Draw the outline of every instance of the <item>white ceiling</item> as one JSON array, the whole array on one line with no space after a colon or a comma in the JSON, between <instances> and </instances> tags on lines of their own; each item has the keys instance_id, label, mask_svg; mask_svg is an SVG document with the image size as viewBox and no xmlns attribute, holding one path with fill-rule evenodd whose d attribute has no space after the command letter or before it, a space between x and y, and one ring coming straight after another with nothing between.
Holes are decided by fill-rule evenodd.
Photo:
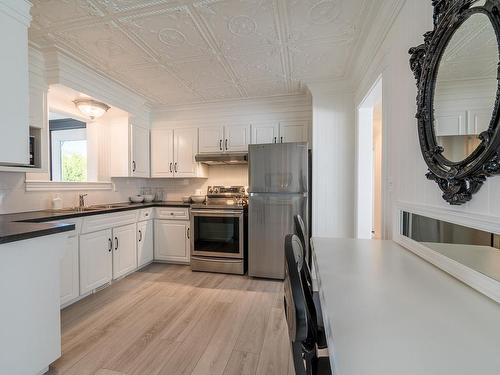
<instances>
[{"instance_id":1,"label":"white ceiling","mask_svg":"<svg viewBox=\"0 0 500 375\"><path fill-rule=\"evenodd\" d=\"M30 40L41 47L56 46L72 54L84 62L146 97L152 105L172 105L252 97L260 97L302 93L306 82L341 79L346 77L359 42L369 33L370 9L375 6L373 0L59 0L33 0L33 21L30 30Z\"/></svg>"}]
</instances>

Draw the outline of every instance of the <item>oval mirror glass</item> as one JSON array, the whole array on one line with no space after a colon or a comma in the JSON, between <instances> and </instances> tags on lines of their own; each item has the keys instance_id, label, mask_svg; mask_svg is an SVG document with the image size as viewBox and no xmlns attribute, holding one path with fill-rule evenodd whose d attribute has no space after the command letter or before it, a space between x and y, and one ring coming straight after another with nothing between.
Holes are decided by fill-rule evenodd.
<instances>
[{"instance_id":1,"label":"oval mirror glass","mask_svg":"<svg viewBox=\"0 0 500 375\"><path fill-rule=\"evenodd\" d=\"M456 30L445 49L439 64L434 94L434 133L438 144L444 148L443 156L452 162L460 162L469 156L478 146L481 142L478 135L489 128L495 104L497 89L497 68L499 61L499 55L495 31L487 15L480 13L474 13Z\"/></svg>"}]
</instances>

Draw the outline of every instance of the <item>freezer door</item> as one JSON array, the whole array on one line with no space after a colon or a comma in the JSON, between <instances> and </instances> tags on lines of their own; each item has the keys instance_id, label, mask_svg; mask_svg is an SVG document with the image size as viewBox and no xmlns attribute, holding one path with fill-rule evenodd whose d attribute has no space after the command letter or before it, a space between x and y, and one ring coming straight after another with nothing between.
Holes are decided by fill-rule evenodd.
<instances>
[{"instance_id":1,"label":"freezer door","mask_svg":"<svg viewBox=\"0 0 500 375\"><path fill-rule=\"evenodd\" d=\"M281 144L273 144L249 145L249 192L258 193L300 193L308 191L308 148L307 143L285 143Z\"/></svg>"},{"instance_id":2,"label":"freezer door","mask_svg":"<svg viewBox=\"0 0 500 375\"><path fill-rule=\"evenodd\" d=\"M249 201L249 233L248 246L249 276L269 278L284 279L285 264L284 249L284 239L287 234L294 233L294 215L299 214L305 219L307 211L308 202L307 194L265 194L251 193Z\"/></svg>"}]
</instances>

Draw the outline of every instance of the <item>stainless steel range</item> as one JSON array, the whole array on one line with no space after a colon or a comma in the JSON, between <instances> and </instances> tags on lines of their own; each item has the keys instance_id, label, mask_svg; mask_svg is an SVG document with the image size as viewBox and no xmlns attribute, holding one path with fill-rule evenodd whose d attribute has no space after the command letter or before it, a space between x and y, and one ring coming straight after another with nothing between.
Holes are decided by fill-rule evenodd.
<instances>
[{"instance_id":1,"label":"stainless steel range","mask_svg":"<svg viewBox=\"0 0 500 375\"><path fill-rule=\"evenodd\" d=\"M207 198L204 204L192 204L191 209L191 270L239 274L245 274L246 270L247 243L246 239L247 233L247 194L244 186L209 186L207 190Z\"/></svg>"}]
</instances>

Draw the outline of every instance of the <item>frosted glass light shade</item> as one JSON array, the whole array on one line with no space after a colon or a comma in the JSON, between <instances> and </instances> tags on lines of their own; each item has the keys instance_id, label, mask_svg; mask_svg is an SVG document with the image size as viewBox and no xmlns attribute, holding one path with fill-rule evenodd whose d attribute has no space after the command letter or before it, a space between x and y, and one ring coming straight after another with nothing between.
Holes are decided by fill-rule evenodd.
<instances>
[{"instance_id":1,"label":"frosted glass light shade","mask_svg":"<svg viewBox=\"0 0 500 375\"><path fill-rule=\"evenodd\" d=\"M75 105L81 113L93 120L100 117L106 113L110 108L109 106L104 103L95 100L89 99L78 99L74 101Z\"/></svg>"}]
</instances>

